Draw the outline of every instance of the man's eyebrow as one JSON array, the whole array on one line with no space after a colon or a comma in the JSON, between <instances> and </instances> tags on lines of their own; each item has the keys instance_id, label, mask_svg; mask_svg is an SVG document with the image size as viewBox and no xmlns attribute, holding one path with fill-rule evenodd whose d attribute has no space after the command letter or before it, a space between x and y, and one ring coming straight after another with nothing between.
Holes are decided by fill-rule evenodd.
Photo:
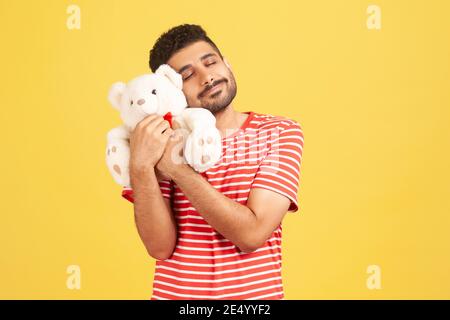
<instances>
[{"instance_id":1,"label":"man's eyebrow","mask_svg":"<svg viewBox=\"0 0 450 320\"><path fill-rule=\"evenodd\" d=\"M217 54L215 53L208 53L204 55L199 59L202 61L206 59L211 56L217 56ZM185 70L193 66L191 65L193 64L189 64L184 66L178 70L178 73L182 73Z\"/></svg>"}]
</instances>

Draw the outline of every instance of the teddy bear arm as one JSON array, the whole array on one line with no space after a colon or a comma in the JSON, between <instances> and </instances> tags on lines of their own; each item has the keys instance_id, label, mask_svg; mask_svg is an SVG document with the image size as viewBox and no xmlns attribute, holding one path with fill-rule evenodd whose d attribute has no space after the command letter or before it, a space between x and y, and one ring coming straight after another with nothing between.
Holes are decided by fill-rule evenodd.
<instances>
[{"instance_id":1,"label":"teddy bear arm","mask_svg":"<svg viewBox=\"0 0 450 320\"><path fill-rule=\"evenodd\" d=\"M206 109L202 108L187 108L182 112L181 117L188 128L192 131L201 127L215 127L216 121L215 117L211 112Z\"/></svg>"}]
</instances>

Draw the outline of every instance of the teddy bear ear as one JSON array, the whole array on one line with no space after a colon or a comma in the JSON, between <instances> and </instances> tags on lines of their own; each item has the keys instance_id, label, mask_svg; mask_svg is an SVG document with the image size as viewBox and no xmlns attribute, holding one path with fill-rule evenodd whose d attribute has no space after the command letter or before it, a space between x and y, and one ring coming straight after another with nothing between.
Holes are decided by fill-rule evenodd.
<instances>
[{"instance_id":1,"label":"teddy bear ear","mask_svg":"<svg viewBox=\"0 0 450 320\"><path fill-rule=\"evenodd\" d=\"M167 64L161 64L155 72L155 74L160 74L158 75L166 76L178 89L182 89L183 85L183 83L182 76L178 73L171 67Z\"/></svg>"},{"instance_id":2,"label":"teddy bear ear","mask_svg":"<svg viewBox=\"0 0 450 320\"><path fill-rule=\"evenodd\" d=\"M114 108L120 110L120 104L121 98L126 88L126 84L122 82L115 82L111 87L108 95L108 99Z\"/></svg>"}]
</instances>

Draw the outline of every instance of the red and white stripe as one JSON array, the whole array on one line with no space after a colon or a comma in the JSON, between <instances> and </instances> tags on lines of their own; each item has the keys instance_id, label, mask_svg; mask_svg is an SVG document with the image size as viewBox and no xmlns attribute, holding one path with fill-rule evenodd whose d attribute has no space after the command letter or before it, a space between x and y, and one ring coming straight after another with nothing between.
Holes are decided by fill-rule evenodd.
<instances>
[{"instance_id":1,"label":"red and white stripe","mask_svg":"<svg viewBox=\"0 0 450 320\"><path fill-rule=\"evenodd\" d=\"M243 253L236 246L213 229L195 209L179 187L173 181L161 181L159 184L163 197L171 200L172 208L178 224L178 241L172 256L166 260L157 260L154 277L152 299L284 299L284 294L281 273L282 260L281 247L282 230L281 223L262 248L250 253ZM291 202L289 211L294 212L299 209L297 200L303 144L303 131L298 123L284 117L248 112L249 115L240 130L222 140L223 151L221 161L202 174L212 186L228 197L239 203L245 205L251 190L255 188L263 188L286 196ZM122 196L133 203L133 189L123 188Z\"/></svg>"}]
</instances>

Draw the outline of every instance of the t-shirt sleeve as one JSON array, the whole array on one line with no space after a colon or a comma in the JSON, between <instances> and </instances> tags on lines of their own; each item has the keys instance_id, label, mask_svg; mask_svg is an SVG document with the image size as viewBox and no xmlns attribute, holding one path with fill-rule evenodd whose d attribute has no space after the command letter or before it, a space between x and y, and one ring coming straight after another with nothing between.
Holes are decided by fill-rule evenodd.
<instances>
[{"instance_id":1,"label":"t-shirt sleeve","mask_svg":"<svg viewBox=\"0 0 450 320\"><path fill-rule=\"evenodd\" d=\"M252 187L265 189L273 191L285 196L290 200L290 205L288 211L295 212L299 209L297 195L299 187L300 171L302 156L304 136L301 126L293 120L289 120L290 125L284 126L284 129L272 130L271 135L270 142L268 143L269 149L268 153L262 161L253 181Z\"/></svg>"},{"instance_id":2,"label":"t-shirt sleeve","mask_svg":"<svg viewBox=\"0 0 450 320\"><path fill-rule=\"evenodd\" d=\"M158 182L163 197L170 200L171 196L172 186L172 184L170 180L163 180ZM133 193L133 189L129 187L123 187L122 192L122 197L133 203L134 203Z\"/></svg>"}]
</instances>

